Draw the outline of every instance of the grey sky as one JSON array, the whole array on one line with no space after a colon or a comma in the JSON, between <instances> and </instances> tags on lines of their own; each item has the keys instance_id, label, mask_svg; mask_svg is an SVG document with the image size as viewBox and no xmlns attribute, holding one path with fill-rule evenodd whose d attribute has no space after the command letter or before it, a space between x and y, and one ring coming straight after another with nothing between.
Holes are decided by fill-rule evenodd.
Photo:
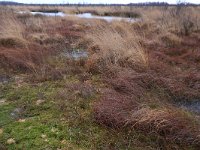
<instances>
[{"instance_id":1,"label":"grey sky","mask_svg":"<svg viewBox=\"0 0 200 150\"><path fill-rule=\"evenodd\" d=\"M176 0L9 0L12 1L26 3L41 3L39 4L48 3L55 3L53 4L60 3L107 3L105 4L114 3L119 3L126 4L130 3L145 2L162 2L175 3L178 1ZM198 3L199 5L200 1L200 0L183 0L181 1L193 3ZM0 0L1 1L7 1L5 0Z\"/></svg>"}]
</instances>

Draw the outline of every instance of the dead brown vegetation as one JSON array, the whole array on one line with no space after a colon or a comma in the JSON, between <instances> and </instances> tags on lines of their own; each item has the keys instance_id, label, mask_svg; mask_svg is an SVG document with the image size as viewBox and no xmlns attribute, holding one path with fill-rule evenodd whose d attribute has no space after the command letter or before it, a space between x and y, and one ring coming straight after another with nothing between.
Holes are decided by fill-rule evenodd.
<instances>
[{"instance_id":1,"label":"dead brown vegetation","mask_svg":"<svg viewBox=\"0 0 200 150\"><path fill-rule=\"evenodd\" d=\"M16 14L12 9L8 8L1 8L0 15L1 22L0 31L0 57L1 59L0 66L6 70L12 69L16 71L24 71L39 72L43 65L46 66L47 58L52 55L67 48L72 47L69 45L81 36L80 31L72 27L75 23L71 21L67 21L60 18L55 19L55 18L40 17L24 14Z\"/></svg>"},{"instance_id":2,"label":"dead brown vegetation","mask_svg":"<svg viewBox=\"0 0 200 150\"><path fill-rule=\"evenodd\" d=\"M160 22L157 24L146 21L136 23L131 25L123 23L100 24L90 31L89 38L92 43L90 47L91 56L88 62L89 71L99 71L103 74L105 81L110 87L102 91L102 97L94 106L94 115L97 122L113 128L127 128L141 131L145 133L155 135L166 142L164 147L167 147L168 143L172 143L180 145L188 145L192 144L198 147L200 143L199 134L199 122L195 118L191 117L185 112L176 107L176 103L183 101L192 101L196 99L200 99L199 82L199 78L198 59L199 56L197 50L199 46L198 38L192 38L195 30L191 30L189 34L183 33L181 29L173 28L176 26L166 26ZM154 93L150 100L146 97L146 93ZM133 50L133 53L129 53L129 50ZM191 57L196 59L185 59ZM198 122L193 124L190 122Z\"/></svg>"},{"instance_id":3,"label":"dead brown vegetation","mask_svg":"<svg viewBox=\"0 0 200 150\"><path fill-rule=\"evenodd\" d=\"M199 146L200 142L199 135L199 122L185 112L180 110L173 105L174 101L191 100L199 97L199 91L196 90L196 96L195 93L195 88L187 87L188 84L183 84L184 82L174 80L166 77L159 77L155 74L144 73L142 74L125 70L117 73L117 77L114 77L113 79L106 77L106 83L112 86L111 89L105 89L102 93L103 96L101 98L94 106L94 114L97 122L108 126L113 128L128 128L130 131L132 126L134 130L135 129L154 136L170 143L171 142L175 144L186 145L191 144ZM145 93L155 93L151 97L151 101L148 96L147 98ZM198 84L196 80L194 84Z\"/></svg>"},{"instance_id":4,"label":"dead brown vegetation","mask_svg":"<svg viewBox=\"0 0 200 150\"><path fill-rule=\"evenodd\" d=\"M1 9L0 16L2 20L0 28L0 66L8 70L28 70L32 71L32 77L34 81L41 82L51 80L62 80L65 74L71 75L75 74L79 76L82 83L72 84L66 84L67 89L78 92L68 99L73 100L76 94L84 98L90 97L95 91L86 82L88 74L94 73L100 74L104 82L107 86L100 90L101 94L100 100L96 100L93 109L96 122L103 124L112 128L131 131L135 130L140 131L144 134L153 135L164 143L162 148L167 148L171 143L180 148L191 145L198 147L200 145L199 132L199 122L196 118L194 113L178 108L177 103L181 101L191 101L200 99L200 57L199 44L200 40L199 31L199 8L188 7L180 8L173 7L165 8L150 8L145 9L143 8L135 8L141 15L141 20L135 23L119 22L108 22L96 20L86 21L76 19L68 20L65 18L59 18L27 15L23 14L15 14L9 9ZM88 60L82 60L76 61L69 59L60 57L60 51L67 49L75 48L78 47L87 48L90 54ZM69 95L65 95L66 91L60 91L58 95L60 99L64 99ZM109 10L107 7L98 9L98 14L103 14ZM120 11L125 12L122 8L113 8L112 12ZM81 8L81 11L93 11L89 8ZM78 8L69 8L70 11L79 11ZM87 75L82 74L87 69Z\"/></svg>"}]
</instances>

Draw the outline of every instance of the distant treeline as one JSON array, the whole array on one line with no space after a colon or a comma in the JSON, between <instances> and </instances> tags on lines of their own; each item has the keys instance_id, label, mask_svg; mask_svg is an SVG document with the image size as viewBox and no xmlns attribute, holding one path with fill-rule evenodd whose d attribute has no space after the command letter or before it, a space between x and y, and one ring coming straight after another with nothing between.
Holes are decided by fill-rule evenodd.
<instances>
[{"instance_id":1,"label":"distant treeline","mask_svg":"<svg viewBox=\"0 0 200 150\"><path fill-rule=\"evenodd\" d=\"M70 3L56 4L28 4L15 2L7 1L0 1L0 5L16 5L27 6L25 5L30 6L178 6L176 5L181 6L200 6L200 4L186 3L169 4L165 2L154 2L138 3L122 4L96 4L80 3L74 4Z\"/></svg>"}]
</instances>

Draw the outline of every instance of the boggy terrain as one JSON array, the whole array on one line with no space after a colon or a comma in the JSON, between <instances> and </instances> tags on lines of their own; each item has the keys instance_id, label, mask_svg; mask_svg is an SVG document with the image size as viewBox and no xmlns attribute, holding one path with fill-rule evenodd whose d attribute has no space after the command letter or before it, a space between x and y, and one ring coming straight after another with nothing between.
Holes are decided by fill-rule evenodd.
<instances>
[{"instance_id":1,"label":"boggy terrain","mask_svg":"<svg viewBox=\"0 0 200 150\"><path fill-rule=\"evenodd\" d=\"M0 7L0 130L0 149L63 149L92 149L128 149L133 150L148 149L158 149L197 150L200 146L200 51L200 7L134 7L129 9L129 14L137 14L137 21L133 22L113 20L111 23L101 19L83 19L70 16L44 16L39 14L33 15L29 13L17 13L26 10L39 10L39 7ZM107 14L122 16L127 8L117 7L73 7L61 7L55 8L47 7L47 11L55 10L74 13L92 12L97 15Z\"/></svg>"}]
</instances>

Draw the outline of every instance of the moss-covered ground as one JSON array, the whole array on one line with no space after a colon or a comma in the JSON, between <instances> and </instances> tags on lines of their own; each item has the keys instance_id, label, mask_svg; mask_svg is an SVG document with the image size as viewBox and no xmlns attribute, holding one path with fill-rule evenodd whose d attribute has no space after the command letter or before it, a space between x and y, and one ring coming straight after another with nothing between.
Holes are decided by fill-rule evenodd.
<instances>
[{"instance_id":1,"label":"moss-covered ground","mask_svg":"<svg viewBox=\"0 0 200 150\"><path fill-rule=\"evenodd\" d=\"M95 122L92 112L92 106L95 101L97 101L100 95L98 92L97 87L102 87L103 85L97 76L92 76L89 83L91 89L87 90L87 86L85 87L78 86L84 84L75 77L68 77L65 79L57 81L50 81L39 83L35 83L21 82L20 85L13 81L9 83L0 85L0 89L1 93L0 98L2 102L0 106L0 145L2 149L16 150L17 149L34 150L53 149L51 150L64 149L76 150L81 149L127 149L152 149L148 145L152 145L152 139L139 133L132 133L128 134L118 130L114 130L95 123Z\"/></svg>"}]
</instances>

